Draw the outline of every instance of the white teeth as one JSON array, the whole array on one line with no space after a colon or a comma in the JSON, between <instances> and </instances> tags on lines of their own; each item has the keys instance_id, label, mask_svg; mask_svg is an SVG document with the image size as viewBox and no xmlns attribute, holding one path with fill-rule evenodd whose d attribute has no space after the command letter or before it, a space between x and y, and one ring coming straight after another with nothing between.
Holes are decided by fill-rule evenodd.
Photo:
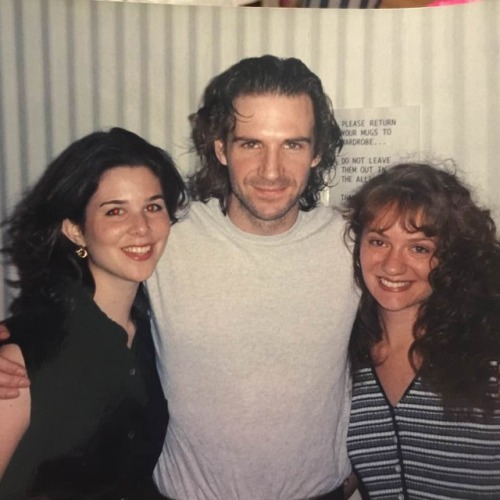
<instances>
[{"instance_id":1,"label":"white teeth","mask_svg":"<svg viewBox=\"0 0 500 500\"><path fill-rule=\"evenodd\" d=\"M127 247L123 248L124 251L129 253L144 254L150 251L151 247L151 245L146 245L148 246L135 246Z\"/></svg>"},{"instance_id":2,"label":"white teeth","mask_svg":"<svg viewBox=\"0 0 500 500\"><path fill-rule=\"evenodd\" d=\"M408 286L410 282L409 281L397 282L389 281L383 278L379 278L381 283L385 286L393 289L397 289L402 288Z\"/></svg>"}]
</instances>

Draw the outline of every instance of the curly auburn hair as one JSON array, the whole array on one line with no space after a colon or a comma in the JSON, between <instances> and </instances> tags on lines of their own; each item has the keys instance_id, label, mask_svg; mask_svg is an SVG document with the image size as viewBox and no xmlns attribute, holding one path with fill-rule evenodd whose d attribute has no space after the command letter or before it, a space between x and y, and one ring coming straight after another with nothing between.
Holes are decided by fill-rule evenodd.
<instances>
[{"instance_id":1,"label":"curly auburn hair","mask_svg":"<svg viewBox=\"0 0 500 500\"><path fill-rule=\"evenodd\" d=\"M498 391L498 376L492 376L500 360L500 247L494 222L489 211L476 205L468 188L461 183L455 174L427 164L399 164L368 181L345 203L346 237L353 245L354 275L362 295L350 342L350 356L353 369L368 365L372 347L383 338L376 303L363 281L360 263L360 242L364 229L381 214L394 212L409 231L422 231L427 237L435 237L437 242L436 256L438 264L428 275L433 294L421 305L413 330L414 341L408 354L413 368L431 388L441 395L446 409L479 407L490 411ZM418 370L414 361L417 357L422 360Z\"/></svg>"},{"instance_id":2,"label":"curly auburn hair","mask_svg":"<svg viewBox=\"0 0 500 500\"><path fill-rule=\"evenodd\" d=\"M343 145L341 131L335 119L330 99L324 92L320 79L299 60L294 58L283 59L270 55L259 57L243 59L212 80L205 90L202 105L198 111L191 116L193 148L201 159L201 167L187 181L193 199L207 202L211 197L219 200L222 210L226 212L226 200L231 191L229 176L227 167L220 163L215 153L214 142L221 139L224 144L230 132L234 130L237 114L234 104L236 98L245 95L275 94L287 96L308 95L312 101L314 113L314 156L321 156L321 162L311 170L307 186L299 201L300 210L308 211L317 206L319 202L321 189L329 186L335 170L337 156Z\"/></svg>"},{"instance_id":3,"label":"curly auburn hair","mask_svg":"<svg viewBox=\"0 0 500 500\"><path fill-rule=\"evenodd\" d=\"M42 176L17 205L11 215L3 224L6 229L6 242L2 252L7 258L7 262L17 267L18 279L9 281L10 286L20 288L20 293L11 305L10 310L14 315L30 304L48 303L63 305L65 300L60 291L61 284L67 279L75 280L93 292L95 287L86 259L79 259L74 252L78 247L61 232L61 225L66 218L84 228L86 206L98 187L99 181L105 171L120 166L147 167L160 181L167 209L172 223L176 222L178 210L187 204L187 192L183 181L168 153L146 141L134 133L121 128L112 128L111 130L94 132L74 142L49 164ZM143 312L147 305L144 290L139 286L138 296L139 312Z\"/></svg>"}]
</instances>

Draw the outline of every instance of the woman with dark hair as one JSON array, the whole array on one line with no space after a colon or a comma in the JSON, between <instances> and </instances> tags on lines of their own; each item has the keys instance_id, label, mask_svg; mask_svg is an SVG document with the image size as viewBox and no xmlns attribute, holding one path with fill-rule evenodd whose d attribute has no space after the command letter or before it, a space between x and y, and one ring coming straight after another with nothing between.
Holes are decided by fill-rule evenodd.
<instances>
[{"instance_id":1,"label":"woman with dark hair","mask_svg":"<svg viewBox=\"0 0 500 500\"><path fill-rule=\"evenodd\" d=\"M433 166L422 164L400 164L367 181L346 203L347 233L353 244L355 278L361 290L361 300L350 343L350 353L353 378L353 397L347 451L367 497L384 499L500 499L500 407L498 377L498 364L500 360L500 247L491 213L475 204L468 189L452 174Z\"/></svg>"},{"instance_id":2,"label":"woman with dark hair","mask_svg":"<svg viewBox=\"0 0 500 500\"><path fill-rule=\"evenodd\" d=\"M176 212L187 202L184 184L168 154L129 131L115 127L108 132L95 132L73 143L52 162L40 179L21 201L5 224L7 243L3 251L18 271L17 287L21 290L11 306L12 316L5 322L12 336L0 348L0 354L25 366L31 381L30 389L24 389L17 400L0 400L0 496L2 500L33 498L54 499L83 498L102 499L135 498L142 499L161 498L152 481L152 472L161 450L168 420L167 406L155 367L155 358L150 329L148 300L142 284L151 274L166 245L171 223L176 222Z\"/></svg>"}]
</instances>

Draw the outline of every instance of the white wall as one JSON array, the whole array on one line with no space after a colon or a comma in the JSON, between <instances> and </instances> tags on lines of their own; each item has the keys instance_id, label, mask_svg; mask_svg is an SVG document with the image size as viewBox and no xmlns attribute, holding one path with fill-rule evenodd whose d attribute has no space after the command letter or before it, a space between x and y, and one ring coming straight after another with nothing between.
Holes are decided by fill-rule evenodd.
<instances>
[{"instance_id":1,"label":"white wall","mask_svg":"<svg viewBox=\"0 0 500 500\"><path fill-rule=\"evenodd\" d=\"M456 159L484 202L500 209L500 170L495 163L500 156L499 118L500 114L500 2L493 0L454 7L386 10L286 9L179 6L84 0L0 0L0 218L4 217L26 187L38 177L48 161L73 140L93 130L118 125L128 128L171 151L184 173L194 166L196 160L188 153L189 139L188 115L195 110L208 79L243 57L267 53L299 57L321 76L336 108L366 108L416 105L420 107L420 148L426 156ZM0 285L0 316L4 316L9 295ZM5 270L0 270L2 282Z\"/></svg>"}]
</instances>

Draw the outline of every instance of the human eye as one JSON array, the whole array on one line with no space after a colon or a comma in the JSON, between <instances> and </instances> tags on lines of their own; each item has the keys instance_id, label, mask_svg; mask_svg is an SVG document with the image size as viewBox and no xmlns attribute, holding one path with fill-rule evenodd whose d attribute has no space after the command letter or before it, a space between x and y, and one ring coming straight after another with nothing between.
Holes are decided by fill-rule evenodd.
<instances>
[{"instance_id":1,"label":"human eye","mask_svg":"<svg viewBox=\"0 0 500 500\"><path fill-rule=\"evenodd\" d=\"M257 149L259 145L258 141L252 140L244 140L246 141L241 141L240 146L244 149Z\"/></svg>"},{"instance_id":2,"label":"human eye","mask_svg":"<svg viewBox=\"0 0 500 500\"><path fill-rule=\"evenodd\" d=\"M114 207L106 211L106 216L116 216L121 215L125 212L124 211L121 207Z\"/></svg>"},{"instance_id":3,"label":"human eye","mask_svg":"<svg viewBox=\"0 0 500 500\"><path fill-rule=\"evenodd\" d=\"M383 244L383 239L379 233L380 232L369 230L368 228L361 234L361 244L366 246L375 247L381 247Z\"/></svg>"},{"instance_id":4,"label":"human eye","mask_svg":"<svg viewBox=\"0 0 500 500\"><path fill-rule=\"evenodd\" d=\"M152 203L147 205L146 207L146 211L152 213L162 211L165 209L164 205L161 203L155 202L157 203Z\"/></svg>"},{"instance_id":5,"label":"human eye","mask_svg":"<svg viewBox=\"0 0 500 500\"><path fill-rule=\"evenodd\" d=\"M369 245L376 247L381 247L384 245L384 241L381 239L377 237L369 237L367 240Z\"/></svg>"},{"instance_id":6,"label":"human eye","mask_svg":"<svg viewBox=\"0 0 500 500\"><path fill-rule=\"evenodd\" d=\"M292 150L298 150L302 149L303 145L303 144L297 141L287 141L285 145L285 149Z\"/></svg>"},{"instance_id":7,"label":"human eye","mask_svg":"<svg viewBox=\"0 0 500 500\"><path fill-rule=\"evenodd\" d=\"M421 244L417 244L413 246L413 251L417 254L421 254L423 255L433 253L434 249L429 245Z\"/></svg>"}]
</instances>

